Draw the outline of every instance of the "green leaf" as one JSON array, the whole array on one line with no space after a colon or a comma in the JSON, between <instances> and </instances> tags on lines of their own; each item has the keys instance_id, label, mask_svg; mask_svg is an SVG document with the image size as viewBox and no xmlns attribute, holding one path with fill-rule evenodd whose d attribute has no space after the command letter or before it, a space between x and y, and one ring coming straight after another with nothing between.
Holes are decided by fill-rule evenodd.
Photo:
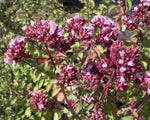
<instances>
[{"instance_id":1,"label":"green leaf","mask_svg":"<svg viewBox=\"0 0 150 120\"><path fill-rule=\"evenodd\" d=\"M125 1L127 2L127 6L130 11L132 7L132 1L130 0Z\"/></svg>"},{"instance_id":2,"label":"green leaf","mask_svg":"<svg viewBox=\"0 0 150 120\"><path fill-rule=\"evenodd\" d=\"M25 112L25 114L28 118L31 114L31 109L32 108L28 107Z\"/></svg>"},{"instance_id":3,"label":"green leaf","mask_svg":"<svg viewBox=\"0 0 150 120\"><path fill-rule=\"evenodd\" d=\"M47 84L45 89L47 93L48 91L49 93L50 88L51 90L52 84Z\"/></svg>"},{"instance_id":4,"label":"green leaf","mask_svg":"<svg viewBox=\"0 0 150 120\"><path fill-rule=\"evenodd\" d=\"M57 95L61 89L62 88L59 87L55 88L52 92L51 97L53 97Z\"/></svg>"},{"instance_id":5,"label":"green leaf","mask_svg":"<svg viewBox=\"0 0 150 120\"><path fill-rule=\"evenodd\" d=\"M3 56L4 52L3 53L0 49L0 57Z\"/></svg>"},{"instance_id":6,"label":"green leaf","mask_svg":"<svg viewBox=\"0 0 150 120\"><path fill-rule=\"evenodd\" d=\"M69 112L67 108L63 107L62 110L63 113L68 113Z\"/></svg>"},{"instance_id":7,"label":"green leaf","mask_svg":"<svg viewBox=\"0 0 150 120\"><path fill-rule=\"evenodd\" d=\"M11 101L11 104L15 104L17 100L17 97L13 97Z\"/></svg>"},{"instance_id":8,"label":"green leaf","mask_svg":"<svg viewBox=\"0 0 150 120\"><path fill-rule=\"evenodd\" d=\"M88 107L87 109L88 111L93 108L94 104L95 103L91 103Z\"/></svg>"},{"instance_id":9,"label":"green leaf","mask_svg":"<svg viewBox=\"0 0 150 120\"><path fill-rule=\"evenodd\" d=\"M121 120L133 120L133 116L124 116L126 117L122 117Z\"/></svg>"},{"instance_id":10,"label":"green leaf","mask_svg":"<svg viewBox=\"0 0 150 120\"><path fill-rule=\"evenodd\" d=\"M48 111L45 117L46 120L52 120L52 116L53 116L52 112Z\"/></svg>"},{"instance_id":11,"label":"green leaf","mask_svg":"<svg viewBox=\"0 0 150 120\"><path fill-rule=\"evenodd\" d=\"M94 0L90 0L91 3L93 7L95 7L95 3Z\"/></svg>"},{"instance_id":12,"label":"green leaf","mask_svg":"<svg viewBox=\"0 0 150 120\"><path fill-rule=\"evenodd\" d=\"M137 118L138 117L138 113L137 112L133 112L133 115Z\"/></svg>"},{"instance_id":13,"label":"green leaf","mask_svg":"<svg viewBox=\"0 0 150 120\"><path fill-rule=\"evenodd\" d=\"M143 64L145 69L147 69L148 63L145 61L141 61L142 65Z\"/></svg>"},{"instance_id":14,"label":"green leaf","mask_svg":"<svg viewBox=\"0 0 150 120\"><path fill-rule=\"evenodd\" d=\"M43 84L45 79L42 79L38 81L38 87L41 88Z\"/></svg>"},{"instance_id":15,"label":"green leaf","mask_svg":"<svg viewBox=\"0 0 150 120\"><path fill-rule=\"evenodd\" d=\"M118 7L116 5L112 4L109 8L108 13L110 13L116 9Z\"/></svg>"},{"instance_id":16,"label":"green leaf","mask_svg":"<svg viewBox=\"0 0 150 120\"><path fill-rule=\"evenodd\" d=\"M59 112L55 112L54 115L54 120L59 120L63 114L64 113Z\"/></svg>"},{"instance_id":17,"label":"green leaf","mask_svg":"<svg viewBox=\"0 0 150 120\"><path fill-rule=\"evenodd\" d=\"M138 32L135 32L135 33L131 35L130 39L133 41L133 40L137 39Z\"/></svg>"}]
</instances>

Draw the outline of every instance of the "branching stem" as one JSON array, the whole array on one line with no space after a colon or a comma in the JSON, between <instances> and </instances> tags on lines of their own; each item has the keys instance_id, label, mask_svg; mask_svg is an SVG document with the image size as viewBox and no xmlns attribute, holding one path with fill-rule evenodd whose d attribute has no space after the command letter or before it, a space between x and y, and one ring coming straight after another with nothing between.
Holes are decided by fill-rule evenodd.
<instances>
[{"instance_id":1,"label":"branching stem","mask_svg":"<svg viewBox=\"0 0 150 120\"><path fill-rule=\"evenodd\" d=\"M150 96L147 96L145 100L139 105L136 111L137 112L139 112L149 100L150 98Z\"/></svg>"},{"instance_id":2,"label":"branching stem","mask_svg":"<svg viewBox=\"0 0 150 120\"><path fill-rule=\"evenodd\" d=\"M64 86L62 85L60 85L62 91L66 101L72 114L74 115L72 116L80 120L82 119L78 116L77 116L69 102L66 95L64 90Z\"/></svg>"}]
</instances>

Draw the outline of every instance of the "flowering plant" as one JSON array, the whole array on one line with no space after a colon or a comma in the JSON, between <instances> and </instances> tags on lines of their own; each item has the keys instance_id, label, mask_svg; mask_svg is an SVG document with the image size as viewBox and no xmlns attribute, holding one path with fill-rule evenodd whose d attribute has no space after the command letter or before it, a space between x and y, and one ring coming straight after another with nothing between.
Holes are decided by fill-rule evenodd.
<instances>
[{"instance_id":1,"label":"flowering plant","mask_svg":"<svg viewBox=\"0 0 150 120\"><path fill-rule=\"evenodd\" d=\"M41 117L43 119L66 119L92 120L123 119L121 120L130 119L143 120L144 116L140 112L143 107L148 101L150 97L150 73L148 67L141 61L145 60L141 56L147 57L142 48L145 44L141 39L148 39L148 33L143 33L140 28L143 27L144 31L149 29L149 22L147 21L149 16L149 0L141 0L141 4L134 8L133 11L134 20L130 17L123 15L121 19L122 23L119 27L114 20L103 15L96 15L90 20L77 15L67 20L65 27L59 27L53 19L48 20L30 21L30 25L26 25L21 29L25 32L23 36L19 36L14 39L12 39L8 46L4 61L16 68L18 63L26 69L28 69L26 74L29 76L28 71L32 71L31 78L26 77L34 83L33 93L30 86L26 85L25 90L27 93L28 108L26 112L27 117L30 117L31 113ZM136 39L130 41L121 39L120 34L127 30L134 33L138 32ZM139 92L139 97L133 95L137 92ZM34 110L39 110L38 114ZM31 110L31 107L35 109Z\"/></svg>"}]
</instances>

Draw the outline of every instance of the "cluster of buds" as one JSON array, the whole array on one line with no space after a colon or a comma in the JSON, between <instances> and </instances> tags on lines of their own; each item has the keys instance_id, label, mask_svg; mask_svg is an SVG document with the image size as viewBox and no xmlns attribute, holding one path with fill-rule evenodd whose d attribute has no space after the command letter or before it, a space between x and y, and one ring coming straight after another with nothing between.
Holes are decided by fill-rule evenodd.
<instances>
[{"instance_id":1,"label":"cluster of buds","mask_svg":"<svg viewBox=\"0 0 150 120\"><path fill-rule=\"evenodd\" d=\"M43 111L44 110L48 110L50 106L50 102L48 98L47 97L48 95L42 90L40 90L39 93L35 93L35 92L32 93L33 97L30 98L29 103L33 105L33 109Z\"/></svg>"},{"instance_id":2,"label":"cluster of buds","mask_svg":"<svg viewBox=\"0 0 150 120\"><path fill-rule=\"evenodd\" d=\"M148 0L140 0L141 2L141 4L137 5L139 6L134 7L133 11L131 12L133 12L132 16L136 18L134 18L135 21L139 21L139 20L143 19L143 16L144 18L147 13L149 17L150 13L150 1Z\"/></svg>"},{"instance_id":3,"label":"cluster of buds","mask_svg":"<svg viewBox=\"0 0 150 120\"><path fill-rule=\"evenodd\" d=\"M102 112L101 108L93 108L91 112L91 114L90 119L87 120L105 120L107 118Z\"/></svg>"},{"instance_id":4,"label":"cluster of buds","mask_svg":"<svg viewBox=\"0 0 150 120\"><path fill-rule=\"evenodd\" d=\"M145 73L137 73L136 76L137 80L136 78L136 83L141 87L142 87L147 90L147 95L150 95L150 72L146 71Z\"/></svg>"},{"instance_id":5,"label":"cluster of buds","mask_svg":"<svg viewBox=\"0 0 150 120\"><path fill-rule=\"evenodd\" d=\"M93 26L98 28L99 31L99 35L98 33L96 43L98 44L100 43L105 45L105 47L110 47L112 45L113 41L117 40L118 39L119 31L114 21L109 18L105 17L107 16L102 16L99 15L95 16L92 20L91 19L92 23Z\"/></svg>"},{"instance_id":6,"label":"cluster of buds","mask_svg":"<svg viewBox=\"0 0 150 120\"><path fill-rule=\"evenodd\" d=\"M53 49L57 51L65 51L69 49L70 49L70 43L65 39L63 35L64 35L64 33L62 29L63 28L58 28L57 24L52 20L42 20L38 22L34 21L30 21L30 24L32 25L26 26L25 26L22 28L25 32L25 34L24 34L26 38L34 38L35 42L39 42L43 41L46 45Z\"/></svg>"},{"instance_id":7,"label":"cluster of buds","mask_svg":"<svg viewBox=\"0 0 150 120\"><path fill-rule=\"evenodd\" d=\"M67 20L67 25L65 27L66 31L70 34L71 38L74 39L74 42L79 42L83 44L85 46L91 46L93 44L92 39L94 37L92 29L92 25L84 25L85 21L84 19L79 17L80 16L76 16Z\"/></svg>"},{"instance_id":8,"label":"cluster of buds","mask_svg":"<svg viewBox=\"0 0 150 120\"><path fill-rule=\"evenodd\" d=\"M34 39L36 42L45 41L45 42L50 39L57 36L61 36L61 37L63 36L63 32L61 28L58 28L58 27L54 21L52 20L41 20L38 22L32 20L31 19L30 24L29 26L25 26L22 28L25 32L25 34L24 34L26 38L34 38Z\"/></svg>"},{"instance_id":9,"label":"cluster of buds","mask_svg":"<svg viewBox=\"0 0 150 120\"><path fill-rule=\"evenodd\" d=\"M124 16L123 19L124 29L126 29L130 31L131 31L137 28L139 24L139 22L143 20L144 22L142 23L146 22L145 27L149 27L148 28L150 27L150 21L149 23L150 16L149 18L150 12L150 1L148 0L140 0L141 2L140 4L135 7L134 8L132 11L132 16L134 17L133 20L132 20L130 16L128 17Z\"/></svg>"},{"instance_id":10,"label":"cluster of buds","mask_svg":"<svg viewBox=\"0 0 150 120\"><path fill-rule=\"evenodd\" d=\"M25 52L24 54L25 50L24 48L25 46L25 42L24 41L25 37L19 36L18 35L15 39L11 39L11 43L10 41L8 48L7 49L7 54L5 58L4 59L5 62L11 65L15 66L18 61L24 56L25 56Z\"/></svg>"},{"instance_id":11,"label":"cluster of buds","mask_svg":"<svg viewBox=\"0 0 150 120\"><path fill-rule=\"evenodd\" d=\"M58 75L56 77L58 80L57 85L72 86L78 81L78 74L79 76L78 72L78 68L76 67L72 67L69 63L67 66L66 64L63 68L59 69L61 68L56 68L58 69L54 72Z\"/></svg>"},{"instance_id":12,"label":"cluster of buds","mask_svg":"<svg viewBox=\"0 0 150 120\"><path fill-rule=\"evenodd\" d=\"M130 79L136 79L135 74L136 72L140 72L142 69L142 65L140 63L140 58L139 60L140 53L139 55L138 47L130 46L129 50L128 48L127 50L123 45L122 47L122 42L118 41L114 43L113 43L110 49L110 54L108 56L97 63L97 68L100 73L103 74L101 78L101 81L103 81L103 83L106 83L111 80L111 84L113 82L115 85L115 89L125 90L128 85L127 82L129 82ZM106 91L107 94L108 91ZM109 89L105 89L107 90Z\"/></svg>"},{"instance_id":13,"label":"cluster of buds","mask_svg":"<svg viewBox=\"0 0 150 120\"><path fill-rule=\"evenodd\" d=\"M90 103L95 99L92 97L88 97L87 95L83 97L83 100L89 103Z\"/></svg>"},{"instance_id":14,"label":"cluster of buds","mask_svg":"<svg viewBox=\"0 0 150 120\"><path fill-rule=\"evenodd\" d=\"M99 88L99 85L101 78L102 75L98 70L95 63L91 63L89 64L85 66L84 65L84 69L82 73L81 74L82 79L86 82L82 85L86 88L89 88L93 90L97 90L95 89Z\"/></svg>"},{"instance_id":15,"label":"cluster of buds","mask_svg":"<svg viewBox=\"0 0 150 120\"><path fill-rule=\"evenodd\" d=\"M139 23L139 21L133 21L130 16L128 17L124 16L123 19L122 23L123 23L124 26L123 27L122 31L125 31L126 28L128 30L131 31L137 28Z\"/></svg>"}]
</instances>

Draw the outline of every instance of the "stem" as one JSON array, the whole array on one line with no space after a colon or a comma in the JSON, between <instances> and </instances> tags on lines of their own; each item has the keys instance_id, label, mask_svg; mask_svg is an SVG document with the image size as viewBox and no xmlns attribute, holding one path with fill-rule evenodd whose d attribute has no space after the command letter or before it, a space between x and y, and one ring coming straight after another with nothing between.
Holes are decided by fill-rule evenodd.
<instances>
[{"instance_id":1,"label":"stem","mask_svg":"<svg viewBox=\"0 0 150 120\"><path fill-rule=\"evenodd\" d=\"M101 58L97 52L94 48L92 48L96 54L98 59L100 60Z\"/></svg>"},{"instance_id":2,"label":"stem","mask_svg":"<svg viewBox=\"0 0 150 120\"><path fill-rule=\"evenodd\" d=\"M145 100L139 105L136 111L137 112L139 112L149 100L150 98L150 96L147 96Z\"/></svg>"},{"instance_id":3,"label":"stem","mask_svg":"<svg viewBox=\"0 0 150 120\"><path fill-rule=\"evenodd\" d=\"M87 10L88 20L89 22L89 0L86 0Z\"/></svg>"},{"instance_id":4,"label":"stem","mask_svg":"<svg viewBox=\"0 0 150 120\"><path fill-rule=\"evenodd\" d=\"M35 67L31 65L31 64L24 60L22 60L22 61L32 67Z\"/></svg>"},{"instance_id":5,"label":"stem","mask_svg":"<svg viewBox=\"0 0 150 120\"><path fill-rule=\"evenodd\" d=\"M50 52L46 44L45 45L45 46L50 58L55 70L56 70L56 67L52 57Z\"/></svg>"},{"instance_id":6,"label":"stem","mask_svg":"<svg viewBox=\"0 0 150 120\"><path fill-rule=\"evenodd\" d=\"M74 115L72 116L80 120L82 119L80 117L76 115L74 111L67 98L65 93L63 85L60 85L62 91L66 101L72 114Z\"/></svg>"}]
</instances>

